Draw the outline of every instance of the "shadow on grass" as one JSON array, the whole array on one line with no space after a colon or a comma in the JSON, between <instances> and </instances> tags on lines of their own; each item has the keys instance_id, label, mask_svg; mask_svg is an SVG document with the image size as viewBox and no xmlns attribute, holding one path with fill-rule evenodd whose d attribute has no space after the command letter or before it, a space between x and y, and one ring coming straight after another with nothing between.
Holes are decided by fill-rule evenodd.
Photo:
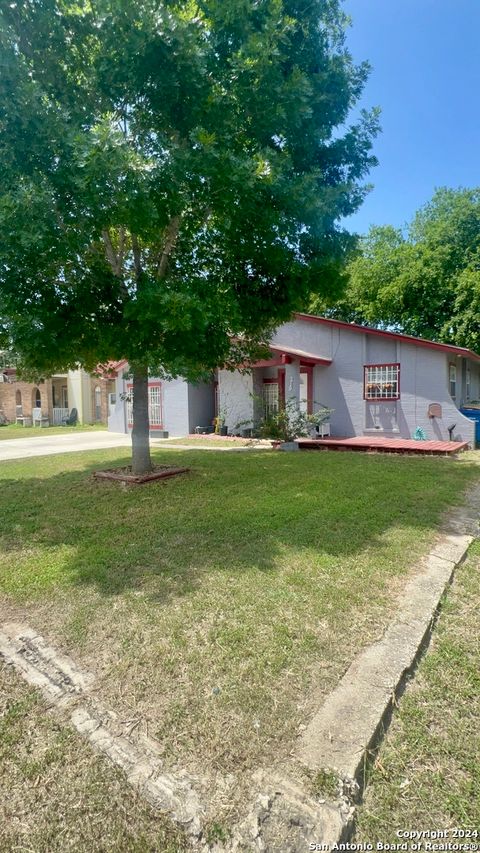
<instances>
[{"instance_id":1,"label":"shadow on grass","mask_svg":"<svg viewBox=\"0 0 480 853\"><path fill-rule=\"evenodd\" d=\"M0 588L19 597L40 593L55 585L93 585L106 597L128 590L142 589L159 604L193 593L205 572L274 573L283 554L291 550L319 559L340 560L357 555L381 542L384 548L392 530L407 527L422 536L436 527L447 507L461 501L464 490L480 473L476 463L444 459L374 456L352 453L279 453L217 454L195 451L154 453L155 462L190 465L192 473L169 480L125 489L115 483L94 481L92 474L97 469L129 463L121 451L78 454L2 464L0 471L2 516L1 548L9 553L0 576Z\"/></svg>"}]
</instances>

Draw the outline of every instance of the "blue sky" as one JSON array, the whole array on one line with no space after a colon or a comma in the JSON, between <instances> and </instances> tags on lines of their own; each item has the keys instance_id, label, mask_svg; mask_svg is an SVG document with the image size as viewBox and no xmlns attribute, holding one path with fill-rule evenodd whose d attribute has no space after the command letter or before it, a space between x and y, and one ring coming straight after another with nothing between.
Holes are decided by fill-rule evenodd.
<instances>
[{"instance_id":1,"label":"blue sky","mask_svg":"<svg viewBox=\"0 0 480 853\"><path fill-rule=\"evenodd\" d=\"M371 173L370 180L375 186L356 215L345 221L347 229L363 233L373 224L404 225L419 207L430 199L436 187L480 186L480 0L344 0L344 9L353 19L347 36L349 48L356 62L367 59L373 67L360 106L380 106L382 131L374 145L379 164Z\"/></svg>"}]
</instances>

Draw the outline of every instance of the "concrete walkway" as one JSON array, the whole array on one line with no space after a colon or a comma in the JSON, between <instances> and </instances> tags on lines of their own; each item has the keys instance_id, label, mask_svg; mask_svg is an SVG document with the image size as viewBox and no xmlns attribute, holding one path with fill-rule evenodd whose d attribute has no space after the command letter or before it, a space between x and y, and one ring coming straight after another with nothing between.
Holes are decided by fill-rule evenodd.
<instances>
[{"instance_id":1,"label":"concrete walkway","mask_svg":"<svg viewBox=\"0 0 480 853\"><path fill-rule=\"evenodd\" d=\"M23 459L69 452L131 446L131 436L105 431L86 432L71 433L64 435L41 435L37 437L21 439L8 439L0 441L0 461Z\"/></svg>"},{"instance_id":2,"label":"concrete walkway","mask_svg":"<svg viewBox=\"0 0 480 853\"><path fill-rule=\"evenodd\" d=\"M125 447L131 449L131 436L107 431L70 433L65 435L41 435L37 437L21 439L9 439L0 441L0 461L23 459L69 452ZM247 446L204 446L184 445L179 437L178 444L168 444L168 440L156 439L151 439L150 444L152 449L195 451L199 450L231 452L248 452L254 450L270 450L271 446L269 442Z\"/></svg>"}]
</instances>

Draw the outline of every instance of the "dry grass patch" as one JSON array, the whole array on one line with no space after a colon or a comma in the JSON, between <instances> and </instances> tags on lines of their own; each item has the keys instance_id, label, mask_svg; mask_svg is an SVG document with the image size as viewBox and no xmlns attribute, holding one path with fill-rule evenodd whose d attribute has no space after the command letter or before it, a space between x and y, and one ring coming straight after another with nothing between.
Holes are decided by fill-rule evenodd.
<instances>
[{"instance_id":1,"label":"dry grass patch","mask_svg":"<svg viewBox=\"0 0 480 853\"><path fill-rule=\"evenodd\" d=\"M244 447L249 446L254 447L261 443L255 439L245 439L237 437L219 437L221 436L211 435L187 436L179 438L173 438L158 440L162 442L160 446L171 444L184 447L208 447L212 448L219 447L223 448Z\"/></svg>"},{"instance_id":2,"label":"dry grass patch","mask_svg":"<svg viewBox=\"0 0 480 853\"><path fill-rule=\"evenodd\" d=\"M6 853L22 850L26 853L93 853L178 853L187 849L180 833L174 831L165 818L142 801L127 784L121 773L92 753L91 748L71 727L48 712L46 703L39 694L26 686L10 667L0 664L0 849Z\"/></svg>"}]
</instances>

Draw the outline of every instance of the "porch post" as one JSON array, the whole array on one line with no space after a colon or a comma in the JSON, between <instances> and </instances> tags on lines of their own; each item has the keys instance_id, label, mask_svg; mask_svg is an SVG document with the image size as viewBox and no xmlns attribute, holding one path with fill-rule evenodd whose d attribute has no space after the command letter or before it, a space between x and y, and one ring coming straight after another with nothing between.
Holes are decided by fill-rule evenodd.
<instances>
[{"instance_id":1,"label":"porch post","mask_svg":"<svg viewBox=\"0 0 480 853\"><path fill-rule=\"evenodd\" d=\"M290 401L295 403L296 407L299 408L300 398L300 362L297 360L285 364L285 401L286 405Z\"/></svg>"},{"instance_id":2,"label":"porch post","mask_svg":"<svg viewBox=\"0 0 480 853\"><path fill-rule=\"evenodd\" d=\"M67 386L68 406L69 414L73 408L76 408L78 415L78 422L84 424L83 413L82 388L82 376L80 368L75 370L69 370L67 376Z\"/></svg>"},{"instance_id":3,"label":"porch post","mask_svg":"<svg viewBox=\"0 0 480 853\"><path fill-rule=\"evenodd\" d=\"M53 425L53 379L51 378L46 379L44 384L46 400L46 411L45 413L48 417L50 425Z\"/></svg>"}]
</instances>

